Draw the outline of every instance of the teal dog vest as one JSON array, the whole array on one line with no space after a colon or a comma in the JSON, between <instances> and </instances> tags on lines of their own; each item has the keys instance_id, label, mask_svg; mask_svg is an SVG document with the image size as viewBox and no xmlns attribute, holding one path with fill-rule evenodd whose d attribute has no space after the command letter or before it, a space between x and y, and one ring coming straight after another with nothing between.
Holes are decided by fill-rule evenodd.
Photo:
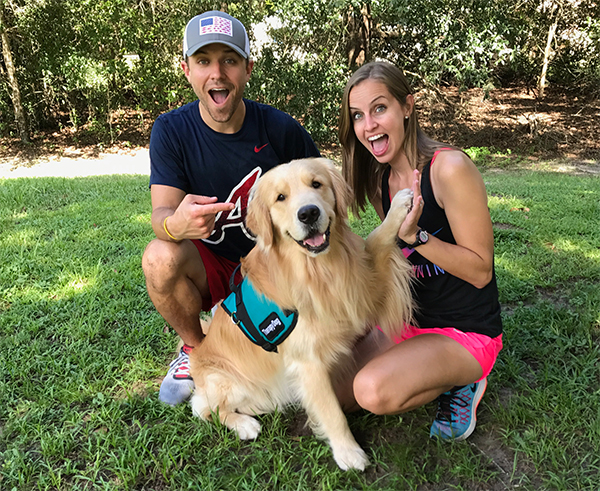
<instances>
[{"instance_id":1,"label":"teal dog vest","mask_svg":"<svg viewBox=\"0 0 600 491\"><path fill-rule=\"evenodd\" d=\"M233 321L252 342L267 351L277 352L277 345L281 344L290 334L296 326L298 318L298 312L283 309L262 294L257 292L248 279L244 278L240 284L236 285L233 278L240 267L239 264L230 279L230 288L232 293L220 304Z\"/></svg>"}]
</instances>

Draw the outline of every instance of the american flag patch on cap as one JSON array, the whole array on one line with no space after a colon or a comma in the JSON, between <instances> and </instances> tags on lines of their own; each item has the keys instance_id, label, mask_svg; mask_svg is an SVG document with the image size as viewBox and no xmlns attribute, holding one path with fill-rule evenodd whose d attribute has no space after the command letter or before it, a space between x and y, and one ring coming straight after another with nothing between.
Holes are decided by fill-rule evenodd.
<instances>
[{"instance_id":1,"label":"american flag patch on cap","mask_svg":"<svg viewBox=\"0 0 600 491\"><path fill-rule=\"evenodd\" d=\"M201 19L200 26L200 35L209 34L222 34L230 36L233 36L232 22L228 19L216 16Z\"/></svg>"}]
</instances>

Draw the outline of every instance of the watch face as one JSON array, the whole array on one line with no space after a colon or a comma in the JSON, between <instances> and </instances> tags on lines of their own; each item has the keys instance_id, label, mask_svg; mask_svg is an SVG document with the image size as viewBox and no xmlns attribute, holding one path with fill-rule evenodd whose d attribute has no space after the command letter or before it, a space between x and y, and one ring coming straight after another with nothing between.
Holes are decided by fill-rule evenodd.
<instances>
[{"instance_id":1,"label":"watch face","mask_svg":"<svg viewBox=\"0 0 600 491\"><path fill-rule=\"evenodd\" d=\"M428 233L424 230L420 230L418 239L421 243L425 243L428 241L429 237Z\"/></svg>"}]
</instances>

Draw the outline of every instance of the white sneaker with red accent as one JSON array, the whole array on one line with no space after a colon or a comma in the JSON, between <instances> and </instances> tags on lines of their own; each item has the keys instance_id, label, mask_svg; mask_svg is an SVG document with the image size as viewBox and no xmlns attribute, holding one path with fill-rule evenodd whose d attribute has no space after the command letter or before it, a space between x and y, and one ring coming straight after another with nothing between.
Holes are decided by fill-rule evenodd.
<instances>
[{"instance_id":1,"label":"white sneaker with red accent","mask_svg":"<svg viewBox=\"0 0 600 491\"><path fill-rule=\"evenodd\" d=\"M191 396L195 386L192 378L190 374L189 357L192 348L185 344L181 349L177 358L171 362L170 367L166 375L161 384L159 394L159 400L165 403L173 406L185 401Z\"/></svg>"}]
</instances>

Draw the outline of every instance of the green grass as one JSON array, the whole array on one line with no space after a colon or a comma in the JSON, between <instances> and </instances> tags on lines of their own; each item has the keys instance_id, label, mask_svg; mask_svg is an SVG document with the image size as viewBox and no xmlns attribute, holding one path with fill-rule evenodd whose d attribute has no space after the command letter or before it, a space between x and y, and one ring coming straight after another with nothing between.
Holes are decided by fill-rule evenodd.
<instances>
[{"instance_id":1,"label":"green grass","mask_svg":"<svg viewBox=\"0 0 600 491\"><path fill-rule=\"evenodd\" d=\"M149 193L146 176L0 180L0 490L68 489L131 490L343 490L456 489L599 489L600 476L600 179L548 173L486 171L484 175L496 237L496 265L505 325L504 348L489 381L489 389L481 405L477 430L466 443L440 444L427 438L434 405L395 418L359 413L348 416L351 428L373 463L365 473L339 471L327 446L305 430L302 411L262 416L263 432L255 442L242 442L224 428L194 419L187 405L171 408L158 403L157 390L177 341L147 297L140 262L144 246L151 238ZM377 223L372 210L352 226L364 235Z\"/></svg>"}]
</instances>

